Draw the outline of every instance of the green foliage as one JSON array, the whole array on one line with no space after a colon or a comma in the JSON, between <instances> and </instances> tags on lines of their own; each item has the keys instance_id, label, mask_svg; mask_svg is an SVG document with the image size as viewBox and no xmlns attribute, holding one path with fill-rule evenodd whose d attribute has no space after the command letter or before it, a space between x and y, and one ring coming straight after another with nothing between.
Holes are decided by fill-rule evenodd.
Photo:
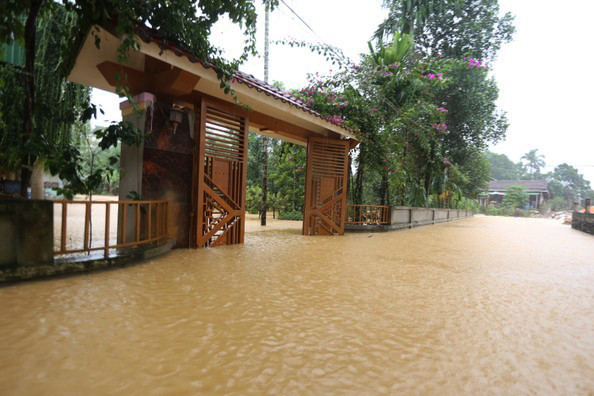
<instances>
[{"instance_id":1,"label":"green foliage","mask_svg":"<svg viewBox=\"0 0 594 396\"><path fill-rule=\"evenodd\" d=\"M489 161L490 165L490 177L499 180L519 180L521 174L517 164L512 161L504 154L498 154L490 152L487 152L487 157Z\"/></svg>"},{"instance_id":2,"label":"green foliage","mask_svg":"<svg viewBox=\"0 0 594 396\"><path fill-rule=\"evenodd\" d=\"M486 208L486 214L490 216L498 216L500 212L498 207L497 207L493 205L488 205Z\"/></svg>"},{"instance_id":3,"label":"green foliage","mask_svg":"<svg viewBox=\"0 0 594 396\"><path fill-rule=\"evenodd\" d=\"M256 55L256 31L257 15L254 3L249 0L177 0L173 2L164 2L160 0L133 1L109 0L63 0L64 5L78 16L78 25L72 31L71 37L81 37L94 25L113 27L113 31L122 38L118 51L122 61L128 58L129 50L139 46L134 37L137 26L148 26L158 31L161 36L170 42L179 44L201 59L206 60L216 66L221 88L227 93L232 93L230 81L236 68L251 55ZM241 28L244 36L243 51L238 58L229 61L223 57L223 52L209 38L213 25L225 16L233 23ZM66 69L72 68L77 53L75 49L64 49ZM278 5L278 0L261 0L268 10ZM101 45L99 40L96 45Z\"/></svg>"},{"instance_id":4,"label":"green foliage","mask_svg":"<svg viewBox=\"0 0 594 396\"><path fill-rule=\"evenodd\" d=\"M531 150L523 156L522 156L521 160L527 162L524 164L529 174L531 179L536 179L540 178L540 171L546 164L544 160L544 156L539 154L537 149Z\"/></svg>"},{"instance_id":5,"label":"green foliage","mask_svg":"<svg viewBox=\"0 0 594 396\"><path fill-rule=\"evenodd\" d=\"M303 213L301 212L280 212L279 215L279 219L282 220L287 220L302 221L303 219Z\"/></svg>"},{"instance_id":6,"label":"green foliage","mask_svg":"<svg viewBox=\"0 0 594 396\"><path fill-rule=\"evenodd\" d=\"M415 31L422 28L425 24L430 16L434 14L439 14L457 5L461 0L384 0L384 5L389 9L390 13L388 19L381 24L375 34L378 38L398 32L404 32L414 36Z\"/></svg>"},{"instance_id":7,"label":"green foliage","mask_svg":"<svg viewBox=\"0 0 594 396\"><path fill-rule=\"evenodd\" d=\"M0 91L0 167L9 170L18 170L22 167L29 167L38 160L52 165L52 169L58 173L58 160L75 161L81 158L77 148L72 146L72 136L78 132L90 118L94 109L89 107L89 89L66 81L59 71L60 61L60 49L67 40L65 34L75 23L73 16L60 7L54 7L39 18L37 31L35 69L35 106L32 113L35 118L32 135L25 139L23 133L24 101L14 99L26 97L25 72L20 68L7 65L0 66L0 77L6 82ZM65 167L73 167L72 163L66 163ZM97 179L99 175L93 174L92 179ZM72 170L62 174L73 174Z\"/></svg>"},{"instance_id":8,"label":"green foliage","mask_svg":"<svg viewBox=\"0 0 594 396\"><path fill-rule=\"evenodd\" d=\"M525 206L529 199L529 195L526 193L526 189L521 186L510 186L507 190L502 203L503 206L509 208L521 208Z\"/></svg>"},{"instance_id":9,"label":"green foliage","mask_svg":"<svg viewBox=\"0 0 594 396\"><path fill-rule=\"evenodd\" d=\"M253 214L258 214L261 208L262 204L262 189L256 184L248 185L246 195L246 209L248 213Z\"/></svg>"},{"instance_id":10,"label":"green foliage","mask_svg":"<svg viewBox=\"0 0 594 396\"><path fill-rule=\"evenodd\" d=\"M416 41L416 47L422 54L427 55L436 53L446 56L458 58L469 56L479 59L494 60L497 53L503 44L510 41L515 31L513 24L514 19L510 12L503 14L500 9L498 0L463 0L454 5L435 10L429 14L424 24L417 27L415 35ZM408 0L394 0L393 2L404 1Z\"/></svg>"},{"instance_id":11,"label":"green foliage","mask_svg":"<svg viewBox=\"0 0 594 396\"><path fill-rule=\"evenodd\" d=\"M0 138L0 166L11 169L21 168L24 175L30 174L30 167L39 159L46 159L52 171L69 182L67 194L89 191L100 185L105 176L97 168L84 179L81 164L76 161L83 161L80 151L70 143L73 124L85 124L97 110L88 103L88 90L65 82L79 52L79 45L90 30L98 47L102 44L94 25L107 28L119 37L118 61L126 62L132 49L137 49L136 34L140 27L156 29L163 38L187 49L199 58L209 62L216 67L221 89L234 95L229 83L237 66L255 52L255 36L257 17L255 6L251 0L179 0L171 3L158 0L139 1L127 0L62 0L62 4L52 1L21 1L7 0L3 5L0 20L0 44L16 41L24 43L27 56L26 71L34 71L35 79L28 77L34 73L24 73L24 78L9 79L14 70L0 69L0 127L2 131ZM213 27L224 16L242 29L245 39L243 52L236 60L224 60L221 49L208 40ZM98 146L104 150L116 147L118 139L137 144L143 139L135 128L125 123L117 123L97 134L102 140ZM125 75L118 75L121 83L116 92L130 98ZM262 0L268 10L277 5L279 0ZM78 101L74 104L63 98L72 94ZM13 106L14 98L25 98L22 104ZM36 28L38 32L37 45L34 45ZM31 22L25 25L25 19ZM57 122L61 127L54 127Z\"/></svg>"},{"instance_id":12,"label":"green foliage","mask_svg":"<svg viewBox=\"0 0 594 396\"><path fill-rule=\"evenodd\" d=\"M403 63L408 60L409 56L413 53L413 47L414 43L412 39L409 35L395 32L393 36L391 45L384 45L383 37L380 37L378 43L378 51L374 50L373 46L371 42L368 43L371 59L376 66L383 70Z\"/></svg>"},{"instance_id":13,"label":"green foliage","mask_svg":"<svg viewBox=\"0 0 594 396\"><path fill-rule=\"evenodd\" d=\"M263 140L262 136L252 133L250 133L248 137L248 158L247 181L248 185L261 185L262 171L262 164L263 156L262 154ZM270 159L268 165L270 169Z\"/></svg>"},{"instance_id":14,"label":"green foliage","mask_svg":"<svg viewBox=\"0 0 594 396\"><path fill-rule=\"evenodd\" d=\"M505 115L497 110L496 101L498 97L498 90L495 79L490 77L486 67L469 69L468 61L452 62L450 82L437 92L436 96L439 103L443 103L448 110L446 120L450 133L445 136L444 142L451 151L452 160L457 163L463 161L469 149L475 149L486 150L488 144L494 144L504 138L508 123Z\"/></svg>"},{"instance_id":15,"label":"green foliage","mask_svg":"<svg viewBox=\"0 0 594 396\"><path fill-rule=\"evenodd\" d=\"M302 147L287 143L281 143L274 151L272 155L272 160L273 166L269 171L269 178L272 184L272 188L270 191L274 194L279 193L280 197L277 198L277 206L280 213L295 212L303 212L305 188L305 176L306 150Z\"/></svg>"},{"instance_id":16,"label":"green foliage","mask_svg":"<svg viewBox=\"0 0 594 396\"><path fill-rule=\"evenodd\" d=\"M555 196L555 197L547 201L547 203L552 211L562 211L562 210L570 208L566 200L563 196Z\"/></svg>"},{"instance_id":17,"label":"green foliage","mask_svg":"<svg viewBox=\"0 0 594 396\"><path fill-rule=\"evenodd\" d=\"M594 198L594 192L592 190L590 182L581 175L576 168L573 167L566 163L563 163L556 167L553 172L547 175L548 182L549 180L548 188L554 197L562 197L566 202L565 206L568 208L572 207L573 201L580 201L586 198Z\"/></svg>"}]
</instances>

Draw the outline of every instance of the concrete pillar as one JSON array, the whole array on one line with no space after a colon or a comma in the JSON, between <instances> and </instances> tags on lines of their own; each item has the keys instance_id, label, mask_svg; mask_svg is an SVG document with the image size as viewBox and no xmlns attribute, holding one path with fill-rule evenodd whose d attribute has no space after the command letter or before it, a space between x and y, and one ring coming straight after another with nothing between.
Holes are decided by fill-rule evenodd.
<instances>
[{"instance_id":1,"label":"concrete pillar","mask_svg":"<svg viewBox=\"0 0 594 396\"><path fill-rule=\"evenodd\" d=\"M586 198L585 201L585 213L590 213L591 201L591 199L590 198Z\"/></svg>"},{"instance_id":2,"label":"concrete pillar","mask_svg":"<svg viewBox=\"0 0 594 396\"><path fill-rule=\"evenodd\" d=\"M119 201L130 200L128 197L131 192L142 194L142 181L143 155L144 145L127 145L121 144L120 167ZM147 133L147 120L150 120L152 116L152 107L156 97L152 94L144 92L138 95L133 98L138 109L143 110L142 116L138 116L134 110L133 104L127 100L119 104L123 120L131 123L143 133ZM128 210L126 216L127 220L126 235L126 241L133 241L136 235L135 222L135 212L132 210ZM122 230L122 214L120 213L118 217L118 230ZM122 242L122 236L120 231L118 231L118 242ZM150 122L148 127L150 130Z\"/></svg>"},{"instance_id":3,"label":"concrete pillar","mask_svg":"<svg viewBox=\"0 0 594 396\"><path fill-rule=\"evenodd\" d=\"M45 199L44 178L44 167L42 161L38 160L35 164L33 168L31 179L31 187L32 199Z\"/></svg>"}]
</instances>

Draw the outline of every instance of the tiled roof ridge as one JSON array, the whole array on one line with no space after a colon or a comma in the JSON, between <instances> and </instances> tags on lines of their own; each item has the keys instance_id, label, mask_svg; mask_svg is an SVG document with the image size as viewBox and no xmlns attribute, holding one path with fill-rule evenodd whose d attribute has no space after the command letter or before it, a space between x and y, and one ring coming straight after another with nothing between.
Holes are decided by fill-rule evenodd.
<instances>
[{"instance_id":1,"label":"tiled roof ridge","mask_svg":"<svg viewBox=\"0 0 594 396\"><path fill-rule=\"evenodd\" d=\"M235 81L259 92L263 92L268 96L294 107L321 119L326 122L339 127L352 133L358 132L337 122L328 119L309 107L299 99L289 92L281 89L261 80L250 74L236 70L234 77ZM216 66L209 62L201 59L187 50L183 49L180 43L165 38L155 29L144 26L137 25L136 30L139 37L146 43L155 42L162 51L169 50L179 57L184 56L192 63L199 63L205 68L216 70Z\"/></svg>"}]
</instances>

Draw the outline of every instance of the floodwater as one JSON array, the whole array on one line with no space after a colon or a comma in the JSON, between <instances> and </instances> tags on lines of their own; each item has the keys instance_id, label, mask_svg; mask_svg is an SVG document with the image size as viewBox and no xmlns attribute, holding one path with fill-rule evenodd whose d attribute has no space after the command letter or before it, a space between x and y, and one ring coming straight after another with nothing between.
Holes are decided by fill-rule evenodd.
<instances>
[{"instance_id":1,"label":"floodwater","mask_svg":"<svg viewBox=\"0 0 594 396\"><path fill-rule=\"evenodd\" d=\"M0 289L0 395L63 395L326 394L594 394L594 238L551 220L478 217L451 223L383 234L353 234L342 237L304 237L299 234L300 222L274 223L266 232L250 225L245 245L191 251L177 250L150 262L118 270L9 286Z\"/></svg>"}]
</instances>

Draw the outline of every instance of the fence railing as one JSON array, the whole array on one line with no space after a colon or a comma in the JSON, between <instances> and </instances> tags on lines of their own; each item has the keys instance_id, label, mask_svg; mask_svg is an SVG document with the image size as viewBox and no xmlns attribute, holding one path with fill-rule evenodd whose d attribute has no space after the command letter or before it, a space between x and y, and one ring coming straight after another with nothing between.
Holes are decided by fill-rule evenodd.
<instances>
[{"instance_id":1,"label":"fence railing","mask_svg":"<svg viewBox=\"0 0 594 396\"><path fill-rule=\"evenodd\" d=\"M347 219L346 224L358 225L377 224L389 224L390 218L390 206L374 205L348 205L347 214Z\"/></svg>"},{"instance_id":2,"label":"fence railing","mask_svg":"<svg viewBox=\"0 0 594 396\"><path fill-rule=\"evenodd\" d=\"M111 249L138 246L161 241L168 237L168 202L163 200L157 201L81 201L55 200L54 205L54 256L60 255L82 253L89 253L93 251L104 251L105 256L109 255Z\"/></svg>"}]
</instances>

